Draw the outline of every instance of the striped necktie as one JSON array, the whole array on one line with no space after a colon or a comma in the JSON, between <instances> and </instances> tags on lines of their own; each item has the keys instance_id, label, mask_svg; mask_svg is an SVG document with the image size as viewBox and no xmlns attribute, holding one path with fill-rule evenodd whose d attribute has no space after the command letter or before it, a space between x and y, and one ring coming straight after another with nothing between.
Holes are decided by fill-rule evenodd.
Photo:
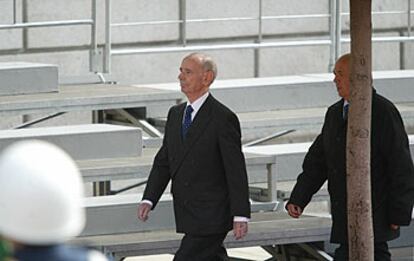
<instances>
[{"instance_id":1,"label":"striped necktie","mask_svg":"<svg viewBox=\"0 0 414 261\"><path fill-rule=\"evenodd\" d=\"M185 112L184 119L182 126L182 138L184 139L186 136L188 130L192 122L191 115L191 114L193 111L193 109L191 105L188 105L186 108Z\"/></svg>"},{"instance_id":2,"label":"striped necktie","mask_svg":"<svg viewBox=\"0 0 414 261\"><path fill-rule=\"evenodd\" d=\"M345 104L347 105L344 105L343 110L343 119L346 120L347 120L349 107L349 104Z\"/></svg>"}]
</instances>

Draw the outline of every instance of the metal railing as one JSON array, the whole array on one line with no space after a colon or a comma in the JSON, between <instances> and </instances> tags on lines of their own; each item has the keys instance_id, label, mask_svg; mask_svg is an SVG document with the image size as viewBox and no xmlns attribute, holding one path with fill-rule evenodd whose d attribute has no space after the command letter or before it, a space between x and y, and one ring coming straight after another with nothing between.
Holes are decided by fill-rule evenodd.
<instances>
[{"instance_id":1,"label":"metal railing","mask_svg":"<svg viewBox=\"0 0 414 261\"><path fill-rule=\"evenodd\" d=\"M222 50L235 49L254 49L256 50L266 48L284 47L301 46L311 46L330 45L331 49L332 65L338 56L333 48L335 28L335 15L332 14L335 10L337 0L332 1L328 0L328 3L332 6L331 10L331 14L315 14L293 15L263 16L263 0L258 0L259 8L259 13L257 16L247 17L208 18L202 19L186 19L187 7L186 0L178 0L180 5L179 12L179 20L148 21L142 22L112 23L111 11L111 7L112 0L106 0L105 30L106 34L105 40L104 73L110 73L111 69L111 56L116 55L144 54L153 53L189 52L200 51ZM179 40L182 45L170 47L150 47L126 49L112 49L111 35L113 27L139 26L160 25L163 24L178 24L180 33ZM238 22L240 21L256 21L258 22L256 39L251 43L210 44L206 45L188 45L187 33L187 28L188 24L198 23L221 22ZM326 18L330 19L330 39L282 41L263 42L263 20L269 20L292 19L299 19ZM255 52L255 76L259 77L259 52Z\"/></svg>"},{"instance_id":2,"label":"metal railing","mask_svg":"<svg viewBox=\"0 0 414 261\"><path fill-rule=\"evenodd\" d=\"M187 19L186 15L187 7L186 0L178 0L180 4L179 16L179 20L150 21L142 22L116 23L111 23L111 0L106 0L106 25L105 54L104 58L105 62L105 72L109 73L111 69L111 56L116 55L144 54L153 53L186 52L237 49L255 49L255 76L258 77L260 73L258 65L260 61L259 54L257 50L265 48L287 47L300 46L321 46L326 45L330 46L329 72L333 67L336 59L341 55L341 43L350 42L350 38L342 37L342 16L349 16L349 13L341 13L341 0L327 0L330 6L330 10L328 14L281 15L275 16L263 16L263 0L258 0L259 8L259 16L245 17L212 18L204 19ZM160 25L162 24L178 24L180 28L180 39L181 45L170 47L149 47L125 49L112 49L111 36L111 30L115 27ZM201 23L218 22L258 21L257 34L257 38L254 42L250 43L211 44L201 45L188 45L187 33L187 25L193 23ZM329 19L329 38L324 37L320 39L312 40L276 41L271 41L263 42L263 21L268 20L295 19L311 19L313 18L325 18ZM372 37L373 42L402 42L413 41L414 39L411 35L411 17L413 13L411 9L411 0L407 0L407 11L389 11L373 12L373 15L407 14L407 36L402 35L391 37Z\"/></svg>"},{"instance_id":3,"label":"metal railing","mask_svg":"<svg viewBox=\"0 0 414 261\"><path fill-rule=\"evenodd\" d=\"M90 25L90 43L88 47L90 54L90 72L98 72L98 67L99 61L95 58L98 57L97 30L97 0L91 0L91 16L89 19L67 20L46 21L36 22L28 22L27 5L27 1L25 0L22 1L22 22L17 22L18 12L17 0L13 0L13 21L9 24L0 24L0 30L23 29L22 34L22 47L18 49L18 53L27 53L30 49L27 45L27 29L32 28L60 27L65 26L79 26ZM12 51L9 51L10 54L13 53L14 48Z\"/></svg>"},{"instance_id":4,"label":"metal railing","mask_svg":"<svg viewBox=\"0 0 414 261\"><path fill-rule=\"evenodd\" d=\"M13 23L0 25L0 30L23 29L22 34L23 47L17 53L24 53L30 50L27 45L27 32L28 28L43 27L74 26L90 25L90 44L86 47L89 51L90 71L98 73L111 73L111 64L112 56L120 55L162 53L241 49L254 49L255 77L260 76L259 68L260 60L260 50L266 48L274 48L304 46L329 46L329 72L332 68L334 63L341 53L341 44L349 42L349 37L343 37L342 18L350 15L341 11L341 0L327 0L330 12L323 14L263 15L263 0L256 0L258 4L258 14L246 17L207 18L187 19L187 0L178 0L179 7L178 20L162 20L112 23L112 0L105 0L105 37L103 46L98 46L97 37L97 0L91 0L91 17L83 20L69 20L34 22L28 22L27 5L27 0L22 0L22 21L18 22L17 0L13 0ZM116 28L139 26L167 25L174 24L178 26L179 31L176 46L166 45L159 47L114 48L112 41L112 30ZM235 23L245 21L257 21L257 32L250 38L250 42L240 42L236 40L224 43L214 44L207 43L203 44L192 44L187 35L187 29L190 24L202 23L223 22ZM274 21L298 19L325 19L329 19L329 27L326 34L316 39L309 39L281 40L274 38L263 41L264 36L272 36L263 32L263 22L268 21ZM402 43L414 40L411 33L412 25L412 0L407 0L407 10L399 11L389 11L373 12L373 16L388 15L407 15L407 28L398 32L400 36L379 37L373 36L373 42L398 42Z\"/></svg>"}]
</instances>

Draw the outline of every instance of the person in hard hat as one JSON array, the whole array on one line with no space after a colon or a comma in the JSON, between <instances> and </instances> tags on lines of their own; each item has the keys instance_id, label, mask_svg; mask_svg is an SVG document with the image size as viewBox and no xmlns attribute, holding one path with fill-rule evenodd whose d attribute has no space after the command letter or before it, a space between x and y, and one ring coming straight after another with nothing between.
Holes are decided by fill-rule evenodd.
<instances>
[{"instance_id":1,"label":"person in hard hat","mask_svg":"<svg viewBox=\"0 0 414 261\"><path fill-rule=\"evenodd\" d=\"M33 140L16 142L5 149L0 156L0 236L13 246L13 257L20 261L73 261L77 260L98 261L108 260L100 252L66 244L65 242L79 235L85 224L85 212L82 205L83 191L83 186L79 170L69 155L55 145L43 141Z\"/></svg>"}]
</instances>

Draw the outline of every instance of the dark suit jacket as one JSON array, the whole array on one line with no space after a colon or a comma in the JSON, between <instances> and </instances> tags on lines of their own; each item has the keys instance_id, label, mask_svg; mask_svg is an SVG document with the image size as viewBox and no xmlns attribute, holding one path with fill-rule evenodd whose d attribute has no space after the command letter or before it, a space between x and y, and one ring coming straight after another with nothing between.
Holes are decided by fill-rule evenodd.
<instances>
[{"instance_id":1,"label":"dark suit jacket","mask_svg":"<svg viewBox=\"0 0 414 261\"><path fill-rule=\"evenodd\" d=\"M241 150L241 137L239 121L236 115L217 100L210 94L196 115L184 141L181 136L181 129L185 103L172 107L169 112L162 146L156 156L143 197L154 202L154 208L171 178L172 182L171 190L173 197L176 226L177 232L198 235L225 233L232 229L234 216L250 217L250 205L248 195L248 184L244 156Z\"/></svg>"},{"instance_id":2,"label":"dark suit jacket","mask_svg":"<svg viewBox=\"0 0 414 261\"><path fill-rule=\"evenodd\" d=\"M372 101L371 152L371 177L372 205L375 242L381 242L390 240L399 236L399 231L390 230L390 224L407 225L411 222L411 213L414 201L414 169L409 147L408 140L401 117L398 111L390 101L379 95L374 90ZM322 132L316 139L308 151L303 164L303 172L299 176L289 202L304 208L309 202L313 194L317 192L324 182L328 179L328 189L331 201L331 211L333 223L331 234L331 241L335 243L347 243L346 182L346 168L345 155L347 122L343 120L342 114L343 106L343 99L328 108Z\"/></svg>"}]
</instances>

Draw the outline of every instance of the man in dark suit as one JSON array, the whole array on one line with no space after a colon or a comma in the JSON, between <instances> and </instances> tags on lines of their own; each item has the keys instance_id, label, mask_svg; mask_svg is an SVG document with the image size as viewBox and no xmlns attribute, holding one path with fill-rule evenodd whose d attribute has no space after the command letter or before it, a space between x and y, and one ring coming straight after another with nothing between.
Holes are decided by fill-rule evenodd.
<instances>
[{"instance_id":1,"label":"man in dark suit","mask_svg":"<svg viewBox=\"0 0 414 261\"><path fill-rule=\"evenodd\" d=\"M138 218L143 221L147 220L150 210L154 208L170 180L172 181L171 190L173 201L177 233L185 233L174 259L176 261L202 261L227 260L227 254L223 246L223 242L228 232L232 229L237 240L246 236L250 214L247 176L245 162L241 147L241 137L240 126L237 116L230 110L214 98L209 92L209 88L216 76L217 70L216 65L210 56L198 53L194 53L185 57L181 64L179 76L181 91L187 96L188 102L174 106L169 110L163 143L155 158L149 177L142 200L138 208Z\"/></svg>"},{"instance_id":2,"label":"man in dark suit","mask_svg":"<svg viewBox=\"0 0 414 261\"><path fill-rule=\"evenodd\" d=\"M400 114L393 104L385 98L379 95L373 88L372 97L371 172L372 209L374 232L374 244L375 260L391 260L387 242L399 236L399 227L410 224L414 200L414 169L409 147L408 140ZM340 244L335 253L335 260L348 260L347 231L346 164L345 158L346 154L347 108L349 104L350 84L350 54L346 54L337 60L334 71L337 90L342 99L328 108L321 134L316 139L310 148L304 160L303 171L299 176L286 207L290 216L297 218L301 215L303 210L310 201L313 194L317 192L327 179L328 187L331 203L331 213L333 222L331 233L331 242Z\"/></svg>"}]
</instances>

